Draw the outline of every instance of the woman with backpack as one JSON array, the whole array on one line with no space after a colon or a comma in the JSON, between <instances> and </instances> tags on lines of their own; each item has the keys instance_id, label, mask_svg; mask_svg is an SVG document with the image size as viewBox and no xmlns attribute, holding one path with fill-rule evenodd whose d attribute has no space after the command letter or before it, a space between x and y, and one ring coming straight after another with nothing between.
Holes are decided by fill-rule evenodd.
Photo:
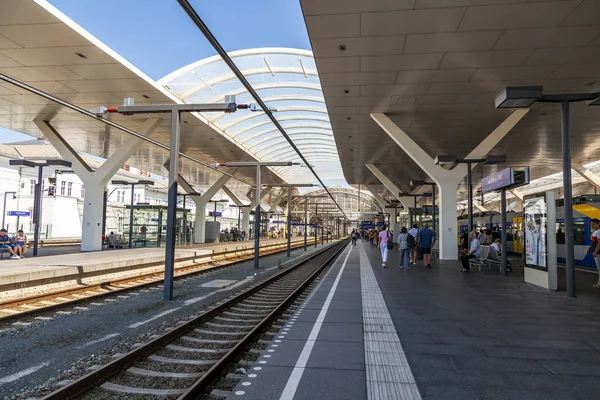
<instances>
[{"instance_id":1,"label":"woman with backpack","mask_svg":"<svg viewBox=\"0 0 600 400\"><path fill-rule=\"evenodd\" d=\"M379 237L379 246L381 251L382 257L382 267L387 268L386 264L387 260L388 252L391 247L393 247L393 244L392 240L391 235L386 229L386 225L383 225L378 237ZM392 246L387 245L390 243Z\"/></svg>"}]
</instances>

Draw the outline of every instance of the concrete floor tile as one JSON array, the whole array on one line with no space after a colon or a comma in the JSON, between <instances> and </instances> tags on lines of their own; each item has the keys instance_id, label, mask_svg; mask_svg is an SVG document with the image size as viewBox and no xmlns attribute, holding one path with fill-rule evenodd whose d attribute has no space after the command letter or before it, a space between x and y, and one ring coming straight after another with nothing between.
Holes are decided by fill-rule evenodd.
<instances>
[{"instance_id":1,"label":"concrete floor tile","mask_svg":"<svg viewBox=\"0 0 600 400\"><path fill-rule=\"evenodd\" d=\"M475 394L470 387L466 387L460 386L449 387L446 385L424 385L421 391L424 399L431 400L478 400L478 398Z\"/></svg>"}]
</instances>

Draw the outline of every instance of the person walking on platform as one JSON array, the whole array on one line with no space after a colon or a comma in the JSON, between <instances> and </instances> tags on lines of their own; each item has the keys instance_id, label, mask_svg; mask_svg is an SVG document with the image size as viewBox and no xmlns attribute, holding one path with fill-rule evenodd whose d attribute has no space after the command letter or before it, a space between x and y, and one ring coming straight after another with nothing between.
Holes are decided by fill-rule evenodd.
<instances>
[{"instance_id":1,"label":"person walking on platform","mask_svg":"<svg viewBox=\"0 0 600 400\"><path fill-rule=\"evenodd\" d=\"M471 231L469 237L471 241L469 251L468 253L461 256L461 262L463 266L462 272L469 272L470 270L469 260L472 258L477 258L480 254L480 249L479 251L480 246L479 242L476 238L475 232Z\"/></svg>"},{"instance_id":2,"label":"person walking on platform","mask_svg":"<svg viewBox=\"0 0 600 400\"><path fill-rule=\"evenodd\" d=\"M382 257L382 266L387 269L386 262L387 264L388 248L388 241L391 239L390 234L386 229L385 225L383 225L380 232L378 236L379 238L379 246L381 251Z\"/></svg>"},{"instance_id":3,"label":"person walking on platform","mask_svg":"<svg viewBox=\"0 0 600 400\"><path fill-rule=\"evenodd\" d=\"M398 236L397 242L400 253L400 257L399 268L403 268L404 259L406 254L406 265L408 270L410 267L410 250L408 245L408 241L409 235L407 231L406 227L402 227L401 232Z\"/></svg>"},{"instance_id":4,"label":"person walking on platform","mask_svg":"<svg viewBox=\"0 0 600 400\"><path fill-rule=\"evenodd\" d=\"M590 221L591 226L594 230L592 234L592 243L589 248L587 252L588 254L592 253L595 260L596 267L599 274L598 278L598 282L592 286L593 288L600 289L600 220L595 218Z\"/></svg>"},{"instance_id":5,"label":"person walking on platform","mask_svg":"<svg viewBox=\"0 0 600 400\"><path fill-rule=\"evenodd\" d=\"M352 245L356 245L357 237L358 236L356 231L354 228L351 233L351 239Z\"/></svg>"},{"instance_id":6,"label":"person walking on platform","mask_svg":"<svg viewBox=\"0 0 600 400\"><path fill-rule=\"evenodd\" d=\"M412 236L413 239L408 238L408 244L410 251L410 257L411 261L410 264L415 264L417 259L418 253L418 239L419 231L416 224L413 224L413 228L407 233Z\"/></svg>"},{"instance_id":7,"label":"person walking on platform","mask_svg":"<svg viewBox=\"0 0 600 400\"><path fill-rule=\"evenodd\" d=\"M419 233L419 241L424 262L424 268L431 268L431 249L435 241L435 235L433 231L428 228L428 223L424 223L423 228Z\"/></svg>"}]
</instances>

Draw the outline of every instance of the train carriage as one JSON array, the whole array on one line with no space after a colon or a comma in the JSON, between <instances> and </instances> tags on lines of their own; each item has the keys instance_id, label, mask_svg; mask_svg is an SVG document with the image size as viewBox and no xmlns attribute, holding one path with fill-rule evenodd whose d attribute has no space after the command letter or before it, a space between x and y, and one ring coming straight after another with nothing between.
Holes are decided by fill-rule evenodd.
<instances>
[{"instance_id":1,"label":"train carriage","mask_svg":"<svg viewBox=\"0 0 600 400\"><path fill-rule=\"evenodd\" d=\"M574 238L575 265L596 269L594 257L586 252L591 244L591 234L590 219L595 218L600 219L600 195L586 195L573 198ZM523 224L523 212L509 212L507 216L507 244L509 252L514 255L521 255L522 249L520 240ZM557 259L559 263L565 263L565 257L564 200L557 200L557 218L555 227L557 243ZM501 214L496 212L474 213L473 224L479 229L496 227L501 228ZM463 216L458 219L459 233L468 228L467 218Z\"/></svg>"}]
</instances>

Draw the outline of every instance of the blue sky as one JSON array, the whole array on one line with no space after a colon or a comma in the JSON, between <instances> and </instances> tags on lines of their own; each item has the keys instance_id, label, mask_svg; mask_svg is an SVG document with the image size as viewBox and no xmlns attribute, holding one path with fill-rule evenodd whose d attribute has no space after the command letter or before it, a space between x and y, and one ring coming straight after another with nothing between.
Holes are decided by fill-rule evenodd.
<instances>
[{"instance_id":1,"label":"blue sky","mask_svg":"<svg viewBox=\"0 0 600 400\"><path fill-rule=\"evenodd\" d=\"M49 2L152 78L156 80L188 64L217 54L175 0L66 0L49 0ZM196 11L227 51L261 47L287 47L311 49L300 5L299 0L256 0L252 1L230 0L190 0Z\"/></svg>"},{"instance_id":2,"label":"blue sky","mask_svg":"<svg viewBox=\"0 0 600 400\"><path fill-rule=\"evenodd\" d=\"M175 0L65 0L49 0L49 2L152 78L156 80L192 62L215 55L215 51L187 16ZM286 47L311 49L300 5L299 0L257 0L253 1L193 0L190 2L224 48L228 51L261 47ZM32 139L30 136L8 130L0 127L0 144Z\"/></svg>"}]
</instances>

